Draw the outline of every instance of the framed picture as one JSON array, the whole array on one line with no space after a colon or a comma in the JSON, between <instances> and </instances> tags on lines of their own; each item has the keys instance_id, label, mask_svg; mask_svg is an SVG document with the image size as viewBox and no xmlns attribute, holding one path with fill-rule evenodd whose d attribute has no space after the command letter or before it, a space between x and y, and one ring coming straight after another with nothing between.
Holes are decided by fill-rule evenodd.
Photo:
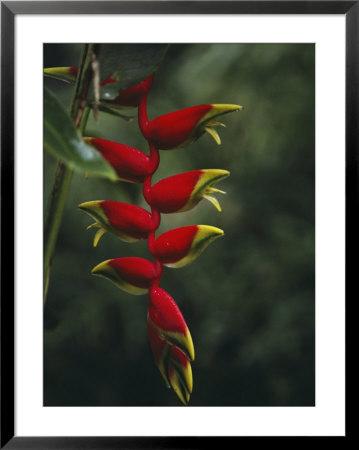
<instances>
[{"instance_id":1,"label":"framed picture","mask_svg":"<svg viewBox=\"0 0 359 450\"><path fill-rule=\"evenodd\" d=\"M154 1L132 2L10 2L1 2L2 64L2 162L1 429L1 448L202 448L250 437L347 436L345 385L345 305L355 278L351 255L356 247L356 214L358 186L358 2Z\"/></svg>"}]
</instances>

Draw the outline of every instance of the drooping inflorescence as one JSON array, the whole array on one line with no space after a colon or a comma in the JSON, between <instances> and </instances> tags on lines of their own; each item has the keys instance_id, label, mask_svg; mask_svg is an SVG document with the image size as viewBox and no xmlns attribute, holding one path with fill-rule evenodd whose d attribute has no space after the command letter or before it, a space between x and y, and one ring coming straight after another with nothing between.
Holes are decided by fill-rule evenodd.
<instances>
[{"instance_id":1,"label":"drooping inflorescence","mask_svg":"<svg viewBox=\"0 0 359 450\"><path fill-rule=\"evenodd\" d=\"M153 79L153 74L139 84L120 91L114 101L125 107L138 107L138 117L139 127L149 146L150 155L124 144L86 136L85 141L99 151L114 169L120 180L143 184L144 197L150 208L150 212L137 206L120 202L103 200L85 202L78 206L96 221L88 228L97 228L94 240L94 247L105 232L111 232L124 241L131 242L146 239L153 261L138 257L122 257L102 262L93 269L92 273L109 279L126 292L137 295L148 293L149 302L148 306L147 325L150 344L156 364L167 385L173 389L184 404L188 404L193 385L191 363L194 359L194 348L190 332L180 310L171 295L159 286L163 267L179 268L190 264L214 240L224 234L221 229L207 225L190 225L170 230L156 237L162 214L186 211L193 208L205 197L221 212L220 205L214 194L224 192L212 186L229 175L228 170L216 169L196 170L168 177L152 185L152 177L158 167L160 160L159 150L168 150L186 146L197 140L206 131L220 144L220 139L214 127L224 125L217 121L218 116L241 109L239 105L206 104L184 109L149 120L147 114L147 98Z\"/></svg>"}]
</instances>

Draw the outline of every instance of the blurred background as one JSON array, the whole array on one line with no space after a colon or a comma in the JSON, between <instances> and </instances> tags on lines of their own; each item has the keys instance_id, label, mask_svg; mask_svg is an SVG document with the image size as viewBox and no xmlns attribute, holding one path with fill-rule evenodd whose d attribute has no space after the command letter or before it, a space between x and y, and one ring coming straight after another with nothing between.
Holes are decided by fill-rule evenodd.
<instances>
[{"instance_id":1,"label":"blurred background","mask_svg":"<svg viewBox=\"0 0 359 450\"><path fill-rule=\"evenodd\" d=\"M187 148L161 152L160 166L153 181L184 171L208 168L222 168L231 171L231 176L216 186L228 193L219 198L223 211L219 212L205 199L195 209L183 213L163 215L159 232L186 225L207 224L222 228L226 235L212 243L193 264L181 269L165 269L160 285L174 297L190 329L195 347L196 359L192 364L194 387L189 406L313 406L315 402L315 227L315 47L309 44L195 44L191 45L171 45L156 74L148 102L149 118L197 104L214 103L231 103L244 105L244 111L222 117L227 128L217 128L223 144L219 147L207 133ZM181 406L177 396L167 388L153 360L146 329L147 296L132 296L120 290L107 280L92 276L91 269L102 260L124 256L149 256L145 241L129 244L106 232L95 249L91 246L95 229L85 231L92 219L77 208L78 203L93 200L118 200L146 207L139 185L121 182L115 183L102 179L74 174L67 201L54 259L44 317L44 406ZM85 134L128 144L147 152L147 145L139 130L136 118L130 123L101 112L99 123L90 118ZM44 45L44 67L78 65L82 49L80 45ZM52 156L44 154L44 209L52 188L57 162ZM69 109L73 87L56 80L45 79L44 84L59 96L62 103ZM136 110L129 110L128 114L136 115Z\"/></svg>"}]
</instances>

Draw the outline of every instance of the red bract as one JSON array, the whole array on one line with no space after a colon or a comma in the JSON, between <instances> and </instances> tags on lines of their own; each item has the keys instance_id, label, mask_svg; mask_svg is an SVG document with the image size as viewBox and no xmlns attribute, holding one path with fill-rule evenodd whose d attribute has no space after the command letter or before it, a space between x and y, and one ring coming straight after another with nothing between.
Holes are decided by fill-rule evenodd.
<instances>
[{"instance_id":1,"label":"red bract","mask_svg":"<svg viewBox=\"0 0 359 450\"><path fill-rule=\"evenodd\" d=\"M94 246L96 246L100 238L106 231L114 233L121 239L127 242L131 242L147 238L149 234L157 224L155 223L151 214L147 211L137 206L125 203L114 201L106 201L102 200L86 202L81 204L78 207L95 219L95 223L88 228L100 228L95 237Z\"/></svg>"},{"instance_id":2,"label":"red bract","mask_svg":"<svg viewBox=\"0 0 359 450\"><path fill-rule=\"evenodd\" d=\"M155 256L159 259L162 264L172 268L178 268L183 267L193 262L212 241L224 234L222 230L218 228L206 225L193 225L191 226L181 227L165 232L155 240L153 249Z\"/></svg>"},{"instance_id":3,"label":"red bract","mask_svg":"<svg viewBox=\"0 0 359 450\"><path fill-rule=\"evenodd\" d=\"M136 239L146 239L149 232L153 229L152 217L150 213L142 208L134 205L113 201L102 201L101 206L112 227L122 231L132 236Z\"/></svg>"},{"instance_id":4,"label":"red bract","mask_svg":"<svg viewBox=\"0 0 359 450\"><path fill-rule=\"evenodd\" d=\"M188 172L163 179L151 187L149 198L149 203L162 213L171 213L184 210L183 209L189 201L192 193L201 175L201 170Z\"/></svg>"},{"instance_id":5,"label":"red bract","mask_svg":"<svg viewBox=\"0 0 359 450\"><path fill-rule=\"evenodd\" d=\"M136 85L127 88L119 91L118 95L111 103L117 104L126 107L137 107L139 104L143 96L148 93L153 81L154 73L144 80Z\"/></svg>"},{"instance_id":6,"label":"red bract","mask_svg":"<svg viewBox=\"0 0 359 450\"><path fill-rule=\"evenodd\" d=\"M164 149L170 149L182 146L188 144L198 138L202 132L194 136L193 133L197 125L206 114L211 110L212 106L210 105L202 105L180 110L159 117L149 122L146 132L146 138L159 148Z\"/></svg>"},{"instance_id":7,"label":"red bract","mask_svg":"<svg viewBox=\"0 0 359 450\"><path fill-rule=\"evenodd\" d=\"M190 210L199 203L202 198L206 198L214 204L219 211L221 210L218 201L214 198L212 194L217 193L225 193L211 186L229 175L229 171L217 169L202 169L188 172L172 176L164 179L155 184L151 189L148 198L150 204L162 213L171 213Z\"/></svg>"},{"instance_id":8,"label":"red bract","mask_svg":"<svg viewBox=\"0 0 359 450\"><path fill-rule=\"evenodd\" d=\"M158 331L153 326L149 320L147 326L149 339L155 362L168 387L172 387L182 402L186 405L188 404L193 385L192 371L190 362L187 356L176 346L171 344L159 335Z\"/></svg>"},{"instance_id":9,"label":"red bract","mask_svg":"<svg viewBox=\"0 0 359 450\"><path fill-rule=\"evenodd\" d=\"M159 335L171 344L179 347L192 361L194 358L194 349L191 335L180 310L172 297L163 289L156 287L152 287L149 292L148 322L149 322Z\"/></svg>"},{"instance_id":10,"label":"red bract","mask_svg":"<svg viewBox=\"0 0 359 450\"><path fill-rule=\"evenodd\" d=\"M111 141L92 137L87 137L83 139L95 148L107 161L115 170L118 176L122 180L137 183L143 183L144 179L155 170L153 163L148 155L137 149L126 145Z\"/></svg>"},{"instance_id":11,"label":"red bract","mask_svg":"<svg viewBox=\"0 0 359 450\"><path fill-rule=\"evenodd\" d=\"M92 271L93 274L107 278L123 290L134 295L138 295L146 293L157 274L153 263L143 258L135 257L122 257L105 261L97 265Z\"/></svg>"},{"instance_id":12,"label":"red bract","mask_svg":"<svg viewBox=\"0 0 359 450\"><path fill-rule=\"evenodd\" d=\"M163 115L152 120L148 121L145 108L146 98L145 96L139 106L139 123L142 131L147 140L154 144L158 148L163 150L183 147L190 144L195 141L206 131L214 138L218 145L221 143L220 139L216 131L211 127L215 126L225 126L214 119L218 116L241 109L243 108L238 105L226 105L214 104L200 105L184 109Z\"/></svg>"}]
</instances>

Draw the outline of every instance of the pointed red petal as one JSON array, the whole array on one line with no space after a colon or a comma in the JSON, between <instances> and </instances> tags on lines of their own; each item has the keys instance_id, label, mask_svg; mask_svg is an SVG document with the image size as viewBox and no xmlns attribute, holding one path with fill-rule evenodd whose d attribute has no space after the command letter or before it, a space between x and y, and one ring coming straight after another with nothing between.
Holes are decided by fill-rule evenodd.
<instances>
[{"instance_id":1,"label":"pointed red petal","mask_svg":"<svg viewBox=\"0 0 359 450\"><path fill-rule=\"evenodd\" d=\"M152 287L149 292L149 297L148 320L152 325L159 336L167 341L171 344L177 346L186 353L190 359L194 359L194 349L191 335L180 310L172 297L163 289L156 287Z\"/></svg>"},{"instance_id":2,"label":"pointed red petal","mask_svg":"<svg viewBox=\"0 0 359 450\"><path fill-rule=\"evenodd\" d=\"M191 226L181 227L166 232L159 236L155 241L154 248L156 256L164 264L168 264L176 262L185 257L190 251L192 243L198 230L198 225L193 225Z\"/></svg>"},{"instance_id":3,"label":"pointed red petal","mask_svg":"<svg viewBox=\"0 0 359 450\"><path fill-rule=\"evenodd\" d=\"M138 183L142 183L145 177L151 173L152 168L149 156L137 149L123 144L107 140L96 138L85 138L86 141L98 150L101 154L114 169L119 177L123 180Z\"/></svg>"},{"instance_id":4,"label":"pointed red petal","mask_svg":"<svg viewBox=\"0 0 359 450\"><path fill-rule=\"evenodd\" d=\"M104 212L110 224L113 228L130 236L136 239L146 239L153 226L152 221L152 217L150 213L142 208L138 207L138 206L125 203L113 201L102 201L100 204L101 208Z\"/></svg>"},{"instance_id":5,"label":"pointed red petal","mask_svg":"<svg viewBox=\"0 0 359 450\"><path fill-rule=\"evenodd\" d=\"M172 213L181 210L187 203L190 199L192 193L202 173L202 170L196 170L172 176L161 180L152 187L150 193L151 204L162 213Z\"/></svg>"},{"instance_id":6,"label":"pointed red petal","mask_svg":"<svg viewBox=\"0 0 359 450\"><path fill-rule=\"evenodd\" d=\"M146 138L151 141L154 145L160 149L171 149L185 145L191 137L199 121L212 109L212 105L200 105L184 109L160 116L149 122L147 134ZM195 136L194 139L200 136Z\"/></svg>"},{"instance_id":7,"label":"pointed red petal","mask_svg":"<svg viewBox=\"0 0 359 450\"><path fill-rule=\"evenodd\" d=\"M120 258L113 259L108 262L109 266L113 268L117 273L123 279L130 284L141 288L148 289L152 281L156 276L155 269L153 263L143 258L137 257L124 257Z\"/></svg>"}]
</instances>

